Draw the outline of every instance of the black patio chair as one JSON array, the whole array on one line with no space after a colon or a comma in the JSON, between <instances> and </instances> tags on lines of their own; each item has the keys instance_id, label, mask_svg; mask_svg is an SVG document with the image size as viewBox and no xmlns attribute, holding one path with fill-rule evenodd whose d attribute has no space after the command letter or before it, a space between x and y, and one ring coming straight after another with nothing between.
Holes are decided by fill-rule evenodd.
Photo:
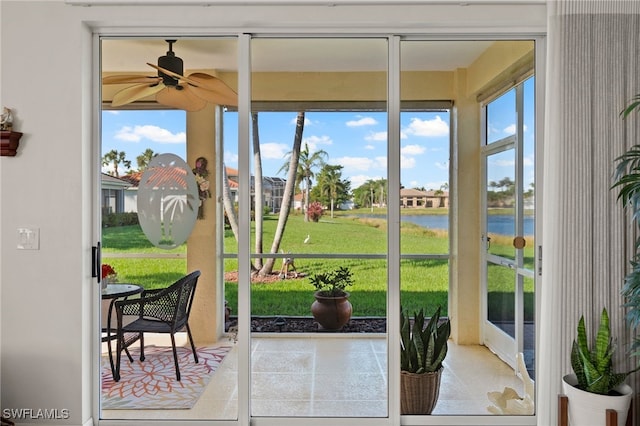
<instances>
[{"instance_id":1,"label":"black patio chair","mask_svg":"<svg viewBox=\"0 0 640 426\"><path fill-rule=\"evenodd\" d=\"M115 301L117 324L117 332L116 366L114 376L115 381L120 381L120 371L121 353L136 340L130 341L125 340L125 334L136 333L141 343L140 356L140 361L144 361L144 333L161 333L170 334L172 345L176 375L177 381L181 380L174 334L182 329L186 329L188 337L192 350L195 362L199 362L188 321L198 279L201 271L195 271L183 277L167 288L162 289L146 290L142 292L140 298ZM137 318L131 322L125 323L123 318L131 316Z\"/></svg>"}]
</instances>

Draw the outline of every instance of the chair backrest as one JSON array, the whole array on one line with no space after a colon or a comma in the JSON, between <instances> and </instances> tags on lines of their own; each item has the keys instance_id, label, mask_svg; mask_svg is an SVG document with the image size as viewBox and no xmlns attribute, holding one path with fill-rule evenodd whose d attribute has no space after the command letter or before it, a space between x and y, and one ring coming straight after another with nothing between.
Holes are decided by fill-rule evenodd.
<instances>
[{"instance_id":1,"label":"chair backrest","mask_svg":"<svg viewBox=\"0 0 640 426\"><path fill-rule=\"evenodd\" d=\"M200 271L194 271L180 279L165 289L158 291L147 297L143 295L140 299L141 315L142 317L158 319L171 325L172 331L179 331L188 321L195 293L197 282L200 275Z\"/></svg>"},{"instance_id":2,"label":"chair backrest","mask_svg":"<svg viewBox=\"0 0 640 426\"><path fill-rule=\"evenodd\" d=\"M183 327L187 322L189 318L193 301L195 295L195 291L198 279L200 275L200 271L194 271L180 280L182 289L179 296L175 316L174 330L177 330Z\"/></svg>"}]
</instances>

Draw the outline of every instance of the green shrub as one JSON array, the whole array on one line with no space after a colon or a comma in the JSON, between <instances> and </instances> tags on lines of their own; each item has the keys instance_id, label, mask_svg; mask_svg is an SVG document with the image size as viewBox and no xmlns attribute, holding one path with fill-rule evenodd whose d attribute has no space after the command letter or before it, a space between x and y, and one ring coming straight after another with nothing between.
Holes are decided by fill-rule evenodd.
<instances>
[{"instance_id":1,"label":"green shrub","mask_svg":"<svg viewBox=\"0 0 640 426\"><path fill-rule=\"evenodd\" d=\"M112 213L106 214L102 216L102 223L103 227L114 227L135 225L139 225L138 216L136 212L128 212L126 213Z\"/></svg>"}]
</instances>

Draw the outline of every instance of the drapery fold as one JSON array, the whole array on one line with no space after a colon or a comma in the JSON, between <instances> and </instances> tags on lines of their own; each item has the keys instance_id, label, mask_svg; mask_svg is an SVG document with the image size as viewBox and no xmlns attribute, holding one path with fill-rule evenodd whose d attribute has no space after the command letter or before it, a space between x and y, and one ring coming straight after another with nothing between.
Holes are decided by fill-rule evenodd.
<instances>
[{"instance_id":1,"label":"drapery fold","mask_svg":"<svg viewBox=\"0 0 640 426\"><path fill-rule=\"evenodd\" d=\"M640 2L597 0L589 1L560 0L548 2L548 53L546 85L543 221L543 274L540 287L541 304L539 360L537 412L539 425L555 425L557 417L557 396L561 391L561 377L571 372L570 351L578 320L584 313L588 326L595 327L603 306L608 309L611 317L613 334L618 337L619 346L616 362L621 370L630 369L635 362L626 354L626 348L632 337L624 319L623 300L620 295L635 237L629 220L611 187L615 159L636 142L640 143L637 118L622 120L619 114L634 94L640 93L640 81L637 76L640 44ZM638 375L634 375L631 385L640 390Z\"/></svg>"}]
</instances>

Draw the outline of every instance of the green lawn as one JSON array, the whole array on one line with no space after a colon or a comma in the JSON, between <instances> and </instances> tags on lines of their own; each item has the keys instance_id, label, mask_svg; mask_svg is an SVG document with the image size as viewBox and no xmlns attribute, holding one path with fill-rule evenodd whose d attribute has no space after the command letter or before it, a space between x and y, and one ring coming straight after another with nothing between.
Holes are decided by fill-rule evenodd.
<instances>
[{"instance_id":1,"label":"green lawn","mask_svg":"<svg viewBox=\"0 0 640 426\"><path fill-rule=\"evenodd\" d=\"M385 254L387 247L386 222L378 219L360 219L339 215L332 219L326 213L318 223L304 222L302 215L293 213L289 218L285 235L281 247L285 252L323 254ZM117 270L119 281L140 283L147 288L162 287L186 273L186 259L147 259L107 258L109 253L167 253L149 244L138 226L108 228L103 230L103 250L105 257L103 262L111 264ZM355 316L386 316L387 269L385 259L307 259L299 258L294 261L298 272L309 275L343 266L351 267L355 283L350 289ZM424 307L429 312L439 305L443 306L443 314L447 315L448 273L448 264L447 260L422 259L401 261L401 304L411 311ZM252 315L310 315L309 308L313 300L313 289L308 279L285 279L269 283L253 283L251 287ZM403 223L401 231L401 254L446 254L448 250L448 235L442 231L434 232L409 223ZM269 251L277 221L277 216L266 216L264 224L264 251ZM228 281L225 286L225 297L233 311L237 314L237 283ZM225 233L225 252L237 253L237 243L228 229ZM225 262L225 271L237 271L237 260L228 258ZM498 292L513 290L507 284L491 290ZM168 252L173 253L187 253L184 245ZM275 263L274 271L279 271L282 262L278 259ZM303 242L308 234L311 240L307 245ZM497 249L496 244L492 243L492 248ZM532 252L528 256L532 260ZM506 278L498 281L506 282Z\"/></svg>"}]
</instances>

